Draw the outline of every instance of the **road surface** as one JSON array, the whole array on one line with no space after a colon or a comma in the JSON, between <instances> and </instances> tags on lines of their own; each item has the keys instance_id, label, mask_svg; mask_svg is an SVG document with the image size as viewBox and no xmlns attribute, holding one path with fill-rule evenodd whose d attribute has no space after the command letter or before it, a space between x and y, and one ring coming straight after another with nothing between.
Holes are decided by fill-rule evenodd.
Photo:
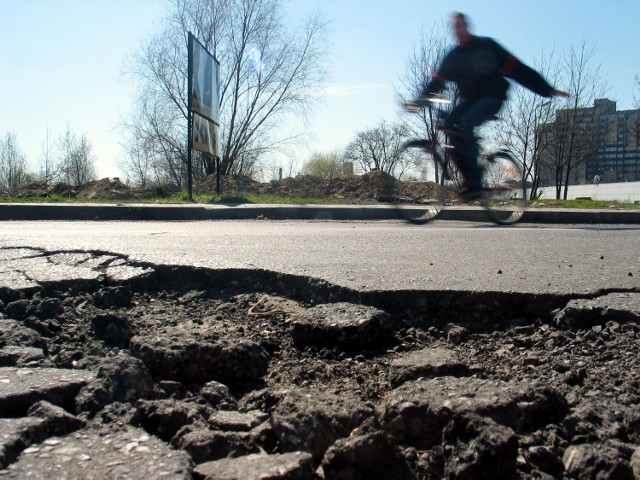
<instances>
[{"instance_id":1,"label":"road surface","mask_svg":"<svg viewBox=\"0 0 640 480\"><path fill-rule=\"evenodd\" d=\"M0 252L17 247L32 247L51 251L68 250L106 251L128 256L132 260L160 264L197 266L215 269L239 268L268 270L316 278L357 290L437 290L591 294L607 291L640 290L640 230L639 226L521 225L513 227L499 227L483 223L443 221L419 227L394 221L354 222L316 221L249 221L144 222L22 221L0 222ZM10 267L0 261L0 275Z\"/></svg>"}]
</instances>

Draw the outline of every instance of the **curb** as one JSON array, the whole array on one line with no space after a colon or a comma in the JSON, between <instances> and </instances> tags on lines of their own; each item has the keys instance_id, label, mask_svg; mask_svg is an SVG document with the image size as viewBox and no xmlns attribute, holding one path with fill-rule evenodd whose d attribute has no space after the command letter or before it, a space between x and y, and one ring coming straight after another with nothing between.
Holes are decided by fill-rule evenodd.
<instances>
[{"instance_id":1,"label":"curb","mask_svg":"<svg viewBox=\"0 0 640 480\"><path fill-rule=\"evenodd\" d=\"M139 204L98 204L0 203L0 221L54 220L59 221L179 221L252 219L303 220L392 220L398 218L392 206L384 205L260 205L249 204L227 205L161 205ZM521 223L572 224L640 224L640 210L605 210L561 209L531 209L526 211ZM481 207L452 207L443 211L437 220L473 221L482 222L489 221L486 213Z\"/></svg>"}]
</instances>

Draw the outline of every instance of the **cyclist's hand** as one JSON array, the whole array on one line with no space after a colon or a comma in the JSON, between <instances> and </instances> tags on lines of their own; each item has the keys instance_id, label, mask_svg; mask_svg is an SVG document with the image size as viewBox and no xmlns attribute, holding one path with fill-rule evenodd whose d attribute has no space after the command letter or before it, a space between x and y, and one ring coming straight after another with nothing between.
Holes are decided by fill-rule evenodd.
<instances>
[{"instance_id":1,"label":"cyclist's hand","mask_svg":"<svg viewBox=\"0 0 640 480\"><path fill-rule=\"evenodd\" d=\"M414 102L403 102L402 107L407 111L411 113L414 113L420 110L420 108L421 108L419 104Z\"/></svg>"}]
</instances>

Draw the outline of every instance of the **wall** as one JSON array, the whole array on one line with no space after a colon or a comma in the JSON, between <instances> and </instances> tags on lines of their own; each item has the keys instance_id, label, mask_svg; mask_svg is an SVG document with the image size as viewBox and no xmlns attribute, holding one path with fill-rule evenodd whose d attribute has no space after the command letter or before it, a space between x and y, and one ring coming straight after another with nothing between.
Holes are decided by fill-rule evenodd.
<instances>
[{"instance_id":1,"label":"wall","mask_svg":"<svg viewBox=\"0 0 640 480\"><path fill-rule=\"evenodd\" d=\"M606 183L582 185L570 185L568 191L567 199L572 200L578 197L591 197L592 200L601 200L625 202L629 203L640 202L640 182L627 182L625 183ZM543 193L540 198L547 199L555 199L555 186L542 187ZM564 191L562 190L561 199Z\"/></svg>"}]
</instances>

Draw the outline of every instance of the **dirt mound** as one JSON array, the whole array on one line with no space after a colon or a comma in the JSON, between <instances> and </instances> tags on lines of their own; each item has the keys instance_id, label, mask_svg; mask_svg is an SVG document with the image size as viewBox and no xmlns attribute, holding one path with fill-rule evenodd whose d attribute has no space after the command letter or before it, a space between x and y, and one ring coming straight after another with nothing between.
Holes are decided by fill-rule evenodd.
<instances>
[{"instance_id":1,"label":"dirt mound","mask_svg":"<svg viewBox=\"0 0 640 480\"><path fill-rule=\"evenodd\" d=\"M416 182L400 181L385 172L371 172L360 176L344 176L328 179L308 175L293 177L266 183L259 183L245 177L233 176L224 176L221 180L222 193L227 195L260 194L294 198L322 198L338 200L363 201L375 199L391 195L409 195L413 197L429 197L434 195L434 184L430 182ZM212 174L196 184L193 190L199 194L214 194L216 190L216 177Z\"/></svg>"},{"instance_id":2,"label":"dirt mound","mask_svg":"<svg viewBox=\"0 0 640 480\"><path fill-rule=\"evenodd\" d=\"M375 200L394 195L430 198L434 195L434 184L430 182L401 181L384 172L372 172L359 176L344 176L328 179L312 176L300 176L264 183L257 182L247 177L233 175L220 177L221 193L228 196L258 195L270 195L287 198L318 198L332 200L341 200L354 203ZM122 182L117 178L103 178L79 187L74 187L65 183L50 184L45 182L35 182L22 187L16 192L8 192L0 193L0 197L41 198L60 197L99 200L145 200L157 198L165 198L178 193L178 189L171 186L160 186L152 188L132 188ZM194 193L201 195L214 195L217 190L217 180L215 175L209 175L194 184Z\"/></svg>"},{"instance_id":3,"label":"dirt mound","mask_svg":"<svg viewBox=\"0 0 640 480\"><path fill-rule=\"evenodd\" d=\"M168 197L178 192L177 188L168 185L151 188L132 188L124 184L117 178L106 178L91 182L80 188L77 194L77 198L96 199L132 200L139 200Z\"/></svg>"},{"instance_id":4,"label":"dirt mound","mask_svg":"<svg viewBox=\"0 0 640 480\"><path fill-rule=\"evenodd\" d=\"M37 197L46 198L55 196L60 197L75 198L77 195L77 190L70 185L62 182L51 184L44 182L33 182L19 188L14 192L5 191L0 193L0 197L11 198L9 197L28 198L32 198Z\"/></svg>"},{"instance_id":5,"label":"dirt mound","mask_svg":"<svg viewBox=\"0 0 640 480\"><path fill-rule=\"evenodd\" d=\"M77 196L78 198L95 199L105 198L114 199L126 199L131 197L131 189L117 178L105 178L103 179L91 182L79 189Z\"/></svg>"},{"instance_id":6,"label":"dirt mound","mask_svg":"<svg viewBox=\"0 0 640 480\"><path fill-rule=\"evenodd\" d=\"M90 182L85 185L77 187L61 182L50 184L46 182L34 182L21 187L16 192L0 192L0 197L36 198L43 198L60 197L99 200L145 200L157 198L166 198L178 192L177 188L170 186L159 186L152 188L132 188L122 182L117 178L103 178L103 179Z\"/></svg>"},{"instance_id":7,"label":"dirt mound","mask_svg":"<svg viewBox=\"0 0 640 480\"><path fill-rule=\"evenodd\" d=\"M227 176L221 176L220 183L221 191L225 194L237 194L241 193L248 194L254 194L258 193L259 187L259 183L246 176L232 175ZM194 183L193 189L195 194L204 195L209 195L216 194L217 188L217 179L216 175L209 175Z\"/></svg>"}]
</instances>

